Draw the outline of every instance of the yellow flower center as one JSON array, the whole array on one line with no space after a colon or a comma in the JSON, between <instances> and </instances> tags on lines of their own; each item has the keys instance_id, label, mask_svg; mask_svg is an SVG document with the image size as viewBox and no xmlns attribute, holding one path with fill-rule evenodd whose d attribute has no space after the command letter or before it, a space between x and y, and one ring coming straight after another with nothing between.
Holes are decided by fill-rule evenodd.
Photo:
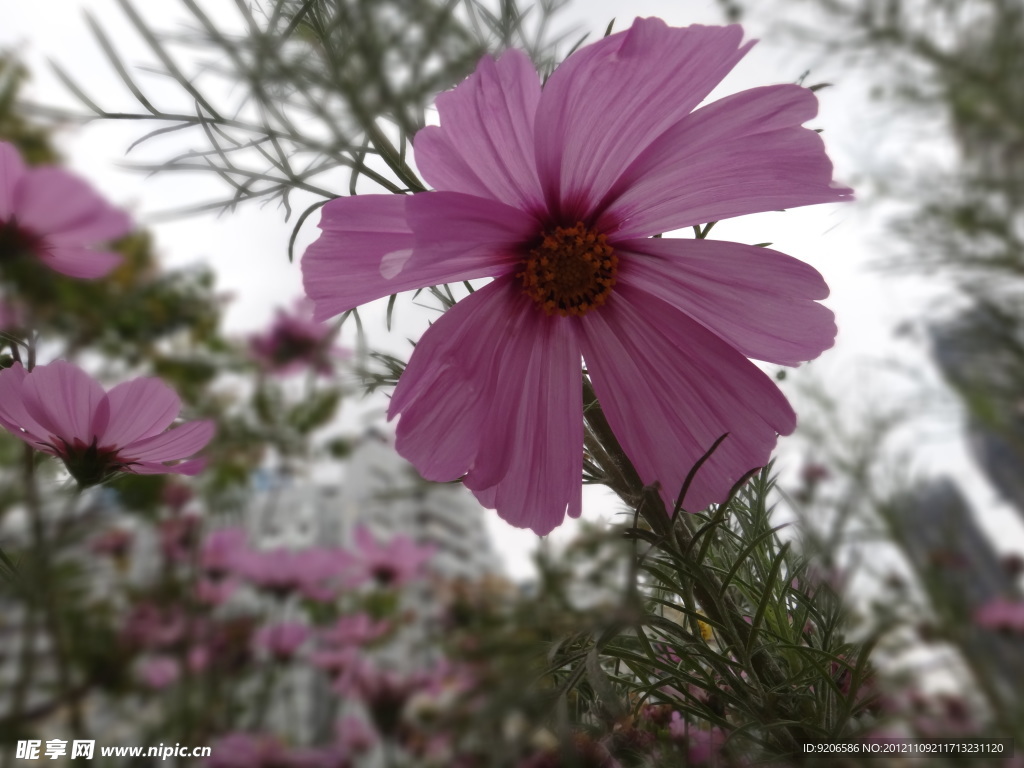
<instances>
[{"instance_id":1,"label":"yellow flower center","mask_svg":"<svg viewBox=\"0 0 1024 768\"><path fill-rule=\"evenodd\" d=\"M549 315L580 316L604 304L616 282L618 259L606 236L588 229L581 221L570 227L557 227L544 233L542 240L522 261L521 270L515 274L521 280L524 291Z\"/></svg>"}]
</instances>

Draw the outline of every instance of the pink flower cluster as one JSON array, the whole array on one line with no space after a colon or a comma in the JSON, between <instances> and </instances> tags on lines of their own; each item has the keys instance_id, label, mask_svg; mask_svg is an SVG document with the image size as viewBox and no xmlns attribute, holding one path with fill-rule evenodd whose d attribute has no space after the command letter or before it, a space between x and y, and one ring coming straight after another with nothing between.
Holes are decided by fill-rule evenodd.
<instances>
[{"instance_id":1,"label":"pink flower cluster","mask_svg":"<svg viewBox=\"0 0 1024 768\"><path fill-rule=\"evenodd\" d=\"M245 532L234 527L210 533L199 548L199 560L206 594L227 596L237 583L244 582L262 592L282 598L297 595L319 602L331 602L341 591L357 589L365 585L398 588L420 577L433 553L432 547L417 545L405 536L398 536L385 543L379 543L367 529L360 527L355 532L353 546L349 548L323 547L256 549L249 546Z\"/></svg>"}]
</instances>

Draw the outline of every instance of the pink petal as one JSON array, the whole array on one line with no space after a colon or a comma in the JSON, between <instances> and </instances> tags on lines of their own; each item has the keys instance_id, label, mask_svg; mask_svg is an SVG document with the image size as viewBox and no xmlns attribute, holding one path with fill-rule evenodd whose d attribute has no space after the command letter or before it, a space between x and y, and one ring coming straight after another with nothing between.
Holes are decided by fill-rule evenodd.
<instances>
[{"instance_id":1,"label":"pink petal","mask_svg":"<svg viewBox=\"0 0 1024 768\"><path fill-rule=\"evenodd\" d=\"M454 191L492 199L526 210L535 211L542 209L543 199L535 163L533 123L541 92L538 74L526 54L515 49L503 54L496 63L489 55L481 60L475 73L454 90L440 95L436 101L442 125L425 127L416 136L414 142L416 164L425 179L438 190Z\"/></svg>"},{"instance_id":2,"label":"pink petal","mask_svg":"<svg viewBox=\"0 0 1024 768\"><path fill-rule=\"evenodd\" d=\"M612 202L599 219L598 227L619 239L650 235L745 214L848 199L851 189L832 186L832 167L819 134L800 125L817 114L817 99L811 91L792 84L749 89L701 108L663 133L633 162L616 183L608 198Z\"/></svg>"},{"instance_id":3,"label":"pink petal","mask_svg":"<svg viewBox=\"0 0 1024 768\"><path fill-rule=\"evenodd\" d=\"M421 338L395 390L388 411L389 420L401 413L396 442L398 452L413 463L424 478L439 482L455 480L469 471L483 439L480 426L496 399L502 356L500 346L518 328L520 314L505 306L511 291L507 280L497 280L465 298L441 316Z\"/></svg>"},{"instance_id":4,"label":"pink petal","mask_svg":"<svg viewBox=\"0 0 1024 768\"><path fill-rule=\"evenodd\" d=\"M131 229L131 220L125 213L110 206L87 182L57 167L41 167L30 171L19 186L15 200L19 221L35 233L53 237L53 241L60 245L88 245L122 236Z\"/></svg>"},{"instance_id":5,"label":"pink petal","mask_svg":"<svg viewBox=\"0 0 1024 768\"><path fill-rule=\"evenodd\" d=\"M94 430L94 416L105 394L101 385L75 365L62 360L58 360L52 363L34 368L23 384L24 406L29 415L36 420L46 433L60 437L69 442L78 439L89 445L97 434Z\"/></svg>"},{"instance_id":6,"label":"pink petal","mask_svg":"<svg viewBox=\"0 0 1024 768\"><path fill-rule=\"evenodd\" d=\"M120 455L144 462L162 462L178 460L190 456L204 447L212 438L215 432L215 424L207 419L187 423L163 433L128 444L121 449Z\"/></svg>"},{"instance_id":7,"label":"pink petal","mask_svg":"<svg viewBox=\"0 0 1024 768\"><path fill-rule=\"evenodd\" d=\"M37 255L46 265L55 271L68 276L81 279L91 279L105 276L122 262L123 257L113 252L95 251L84 247L52 245L47 238L43 249Z\"/></svg>"},{"instance_id":8,"label":"pink petal","mask_svg":"<svg viewBox=\"0 0 1024 768\"><path fill-rule=\"evenodd\" d=\"M38 442L49 442L50 432L39 424L26 410L24 404L24 383L28 374L20 362L16 362L8 369L0 370L0 422L10 433L34 447L39 448Z\"/></svg>"},{"instance_id":9,"label":"pink petal","mask_svg":"<svg viewBox=\"0 0 1024 768\"><path fill-rule=\"evenodd\" d=\"M625 283L617 286L605 307L582 318L583 352L595 389L611 427L645 484L660 483L662 496L670 510L689 471L721 435L730 434L698 472L683 503L686 511L698 511L725 498L733 484L747 471L767 464L778 434L791 433L797 418L782 394L762 371L704 327L659 299Z\"/></svg>"},{"instance_id":10,"label":"pink petal","mask_svg":"<svg viewBox=\"0 0 1024 768\"><path fill-rule=\"evenodd\" d=\"M814 358L832 345L837 331L832 311L814 301L828 296L828 286L813 267L777 251L729 242L691 239L648 238L616 244L625 257L620 260L619 279L667 302L699 322L747 357L787 365L795 365Z\"/></svg>"},{"instance_id":11,"label":"pink petal","mask_svg":"<svg viewBox=\"0 0 1024 768\"><path fill-rule=\"evenodd\" d=\"M339 198L325 205L321 217L322 236L307 249L302 262L304 287L308 296L316 303L315 320L323 320L364 303L405 290L494 275L513 268L520 257L514 250L537 231L536 220L521 211L494 201L458 193L435 192L410 196L377 195Z\"/></svg>"},{"instance_id":12,"label":"pink petal","mask_svg":"<svg viewBox=\"0 0 1024 768\"><path fill-rule=\"evenodd\" d=\"M100 435L100 444L121 446L162 433L168 428L181 411L181 401L177 394L164 382L155 378L139 378L116 385L106 395L106 408L109 412L104 432Z\"/></svg>"},{"instance_id":13,"label":"pink petal","mask_svg":"<svg viewBox=\"0 0 1024 768\"><path fill-rule=\"evenodd\" d=\"M539 173L549 203L557 217L569 222L585 218L626 168L657 137L696 107L744 55L753 43L741 46L742 30L739 26L669 28L661 19L637 19L629 30L610 36L573 54L557 68L544 86L535 129Z\"/></svg>"},{"instance_id":14,"label":"pink petal","mask_svg":"<svg viewBox=\"0 0 1024 768\"><path fill-rule=\"evenodd\" d=\"M17 149L12 144L5 142L0 142L0 222L9 220L15 212L15 200L16 188L26 173L26 168Z\"/></svg>"},{"instance_id":15,"label":"pink petal","mask_svg":"<svg viewBox=\"0 0 1024 768\"><path fill-rule=\"evenodd\" d=\"M207 460L202 457L168 465L157 461L141 461L132 463L126 470L134 474L176 474L193 476L202 471L207 466Z\"/></svg>"},{"instance_id":16,"label":"pink petal","mask_svg":"<svg viewBox=\"0 0 1024 768\"><path fill-rule=\"evenodd\" d=\"M575 324L543 315L509 277L485 286L444 314L421 339L392 399L389 418L401 413L396 448L429 479L452 480L466 474L465 483L485 505L493 506L509 523L545 534L563 521L567 510L573 517L580 514L583 428L579 345L575 337Z\"/></svg>"}]
</instances>

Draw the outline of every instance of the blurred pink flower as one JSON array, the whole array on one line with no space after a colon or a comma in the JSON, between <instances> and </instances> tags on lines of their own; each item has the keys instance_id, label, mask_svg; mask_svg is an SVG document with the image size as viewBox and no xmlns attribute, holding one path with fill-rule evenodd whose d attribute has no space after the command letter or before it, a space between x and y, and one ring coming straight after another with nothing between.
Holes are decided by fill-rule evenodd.
<instances>
[{"instance_id":1,"label":"blurred pink flower","mask_svg":"<svg viewBox=\"0 0 1024 768\"><path fill-rule=\"evenodd\" d=\"M179 644L184 640L186 632L186 622L179 606L170 606L162 607L150 602L141 602L132 607L121 630L121 637L130 647L151 650L166 650Z\"/></svg>"},{"instance_id":2,"label":"blurred pink flower","mask_svg":"<svg viewBox=\"0 0 1024 768\"><path fill-rule=\"evenodd\" d=\"M739 26L671 28L650 17L574 53L542 84L526 53L513 50L481 61L471 78L436 99L441 125L421 129L414 142L418 170L437 191L413 195L366 195L333 199L322 209L320 236L303 258L304 285L320 320L399 291L480 278L495 278L440 316L420 339L390 403L389 418L399 417L396 447L430 481L462 480L482 502L512 524L546 535L568 515L580 516L583 459L582 356L609 423L645 484L659 483L665 502L672 505L690 469L720 436L729 436L698 472L683 503L691 512L723 499L742 474L766 463L779 435L793 432L796 414L771 379L747 358L791 366L814 358L833 344L836 329L832 312L818 303L829 291L816 269L771 249L715 240L652 237L671 231L747 214L849 199L852 191L832 184L832 167L818 133L800 126L817 114L816 96L797 84L753 88L694 110L750 48Z\"/></svg>"},{"instance_id":3,"label":"blurred pink flower","mask_svg":"<svg viewBox=\"0 0 1024 768\"><path fill-rule=\"evenodd\" d=\"M386 635L391 629L390 623L383 620L375 621L367 613L357 613L341 616L332 626L323 630L318 634L327 645L344 647L349 646L362 646L370 643Z\"/></svg>"},{"instance_id":4,"label":"blurred pink flower","mask_svg":"<svg viewBox=\"0 0 1024 768\"><path fill-rule=\"evenodd\" d=\"M197 474L205 464L203 459L182 460L203 448L213 436L215 426L209 421L196 421L168 430L182 407L178 396L168 385L156 378L139 378L122 383L105 392L100 384L71 363L59 360L27 372L19 362L0 372L0 425L34 448L62 459L71 475L84 487L100 483L119 472L139 474Z\"/></svg>"},{"instance_id":5,"label":"blurred pink flower","mask_svg":"<svg viewBox=\"0 0 1024 768\"><path fill-rule=\"evenodd\" d=\"M301 593L311 599L320 600L330 599L336 592L334 583L349 562L348 555L344 551L312 547L298 550L280 548L260 551L256 550L241 550L234 559L234 571L258 589L283 597L295 593Z\"/></svg>"},{"instance_id":6,"label":"blurred pink flower","mask_svg":"<svg viewBox=\"0 0 1024 768\"><path fill-rule=\"evenodd\" d=\"M166 656L154 656L142 660L137 667L137 673L140 681L148 687L157 690L163 689L176 682L180 676L180 665L176 659Z\"/></svg>"},{"instance_id":7,"label":"blurred pink flower","mask_svg":"<svg viewBox=\"0 0 1024 768\"><path fill-rule=\"evenodd\" d=\"M1024 634L1024 600L1011 600L1004 598L996 598L981 606L974 614L974 620L979 626L989 629L1020 634Z\"/></svg>"},{"instance_id":8,"label":"blurred pink flower","mask_svg":"<svg viewBox=\"0 0 1024 768\"><path fill-rule=\"evenodd\" d=\"M348 572L355 584L371 581L386 587L399 587L419 577L423 571L423 567L435 553L434 547L427 545L420 545L405 536L396 536L381 545L366 527L360 526L355 529L353 550L354 558L353 568Z\"/></svg>"},{"instance_id":9,"label":"blurred pink flower","mask_svg":"<svg viewBox=\"0 0 1024 768\"><path fill-rule=\"evenodd\" d=\"M283 765L282 759L286 749L275 736L264 734L238 733L226 734L215 741L206 764L209 768L262 768L274 765Z\"/></svg>"},{"instance_id":10,"label":"blurred pink flower","mask_svg":"<svg viewBox=\"0 0 1024 768\"><path fill-rule=\"evenodd\" d=\"M92 250L92 245L121 237L130 231L132 224L127 214L109 205L82 179L58 167L27 167L13 145L0 141L0 264L23 255L33 255L53 270L74 278L98 278L110 272L122 259L117 253Z\"/></svg>"},{"instance_id":11,"label":"blurred pink flower","mask_svg":"<svg viewBox=\"0 0 1024 768\"><path fill-rule=\"evenodd\" d=\"M177 514L181 512L189 501L191 501L195 494L192 488L181 482L171 480L165 484L162 490L161 497L162 502L168 506L173 513Z\"/></svg>"},{"instance_id":12,"label":"blurred pink flower","mask_svg":"<svg viewBox=\"0 0 1024 768\"><path fill-rule=\"evenodd\" d=\"M252 336L250 340L250 349L253 356L265 370L280 375L286 375L310 369L321 375L327 376L333 373L334 361L348 356L348 351L332 343L337 331L319 322L311 320L312 309L308 302L299 302L292 311L278 310L274 323L265 333Z\"/></svg>"},{"instance_id":13,"label":"blurred pink flower","mask_svg":"<svg viewBox=\"0 0 1024 768\"><path fill-rule=\"evenodd\" d=\"M201 522L198 516L194 514L176 515L158 522L159 543L161 551L165 558L174 562L186 561L191 559L199 538L201 526Z\"/></svg>"},{"instance_id":14,"label":"blurred pink flower","mask_svg":"<svg viewBox=\"0 0 1024 768\"><path fill-rule=\"evenodd\" d=\"M378 742L378 736L376 732L362 717L354 715L345 715L337 722L337 739L339 747L343 753L358 755L368 751Z\"/></svg>"},{"instance_id":15,"label":"blurred pink flower","mask_svg":"<svg viewBox=\"0 0 1024 768\"><path fill-rule=\"evenodd\" d=\"M124 557L133 542L134 535L132 531L121 528L110 528L91 541L89 548L94 554L107 555L116 559Z\"/></svg>"},{"instance_id":16,"label":"blurred pink flower","mask_svg":"<svg viewBox=\"0 0 1024 768\"><path fill-rule=\"evenodd\" d=\"M255 647L267 652L275 661L284 662L291 659L310 635L310 630L308 626L293 622L282 622L265 626L258 630L253 639Z\"/></svg>"},{"instance_id":17,"label":"blurred pink flower","mask_svg":"<svg viewBox=\"0 0 1024 768\"><path fill-rule=\"evenodd\" d=\"M207 534L200 547L199 564L208 578L218 580L227 577L233 570L241 554L246 551L247 541L247 535L244 529L232 527L217 530Z\"/></svg>"}]
</instances>

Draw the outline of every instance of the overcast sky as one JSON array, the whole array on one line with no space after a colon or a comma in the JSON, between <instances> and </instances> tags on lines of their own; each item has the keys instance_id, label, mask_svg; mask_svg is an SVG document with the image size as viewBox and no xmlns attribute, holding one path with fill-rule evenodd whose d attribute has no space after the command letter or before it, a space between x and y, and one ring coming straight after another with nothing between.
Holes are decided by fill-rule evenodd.
<instances>
[{"instance_id":1,"label":"overcast sky","mask_svg":"<svg viewBox=\"0 0 1024 768\"><path fill-rule=\"evenodd\" d=\"M837 57L794 46L777 35L763 18L747 23L747 36L762 40L712 97L763 84L794 81L810 69L807 83L828 82L833 86L820 92L821 111L810 127L821 128L839 180L861 190L861 202L813 207L722 222L713 233L718 239L772 243L774 248L811 263L824 274L833 291L827 303L836 313L840 331L836 347L810 366L810 373L846 397L868 399L880 396L875 360L894 357L928 380L936 380L921 345L895 339L893 331L901 322L919 320L939 292L923 280L895 280L871 267L884 240L881 223L886 209L866 204L861 186L867 166L892 158L898 169L907 135L890 130L879 107L868 100L869 82ZM153 225L161 258L170 267L206 260L218 270L220 288L235 296L227 316L228 329L238 334L264 325L277 307L302 294L298 264L288 264L285 250L291 227L273 204L219 217L211 215ZM81 11L86 9L98 19L130 66L153 60L113 0L48 0L44 3L7 3L0 32L0 47L15 48L32 68L34 79L28 92L33 101L71 106L75 103L45 65L46 58L57 59L102 105L130 109L135 105L89 33ZM224 190L215 177L144 177L116 169L130 143L147 130L136 123L104 123L67 131L59 139L71 166L118 203L130 209L141 223L150 224L155 213L211 198ZM578 0L563 16L560 23L600 35L612 17L618 30L628 26L634 16L660 16L673 25L722 22L717 3L707 0ZM921 463L933 469L955 470L968 480L978 503L990 503L992 494L968 467L953 406L949 413L933 422ZM410 311L399 316L405 325L388 337L380 323L373 343L399 354L408 355L407 337L419 335L429 314ZM493 515L487 516L508 552L521 552L533 544L533 534L510 530ZM138 2L155 28L165 28L181 15L178 3ZM990 527L1017 526L1017 518L1004 510L989 520ZM606 516L614 506L594 500L585 514L590 517ZM299 243L309 243L316 233L314 216L307 224ZM202 7L228 12L233 3L209 0ZM790 471L800 459L792 449L786 458ZM521 573L521 557L512 554L513 569ZM937 141L933 150L940 156L949 149ZM367 317L381 318L380 306ZM153 97L159 101L161 91L156 83Z\"/></svg>"}]
</instances>

